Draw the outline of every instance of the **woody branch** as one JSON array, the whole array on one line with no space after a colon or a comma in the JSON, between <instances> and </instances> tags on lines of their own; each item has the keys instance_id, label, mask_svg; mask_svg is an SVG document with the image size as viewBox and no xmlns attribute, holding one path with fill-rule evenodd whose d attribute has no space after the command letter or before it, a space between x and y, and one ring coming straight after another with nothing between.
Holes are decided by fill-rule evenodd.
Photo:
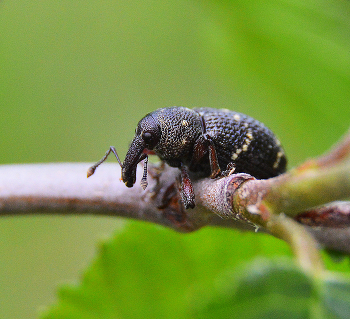
<instances>
[{"instance_id":1,"label":"woody branch","mask_svg":"<svg viewBox=\"0 0 350 319\"><path fill-rule=\"evenodd\" d=\"M176 181L179 174L178 170L167 166L160 168L156 165L150 168L149 186L145 192L137 182L133 188L127 188L120 181L120 168L115 164L106 164L101 166L96 174L87 181L86 174L89 164L79 163L6 165L0 166L0 216L9 216L28 214L73 214L118 216L149 221L173 228L179 231L192 231L205 226L219 226L250 230L258 229L272 234L289 242L297 254L302 252L297 234L305 237L310 232L323 247L350 253L350 206L349 202L333 203L323 207L318 206L350 197L350 133L333 150L318 159L309 161L281 176L265 180L257 180L246 174L235 174L214 180L207 178L194 182L196 201L196 208L185 210L181 202ZM315 245L310 238L310 246ZM139 176L143 172L139 169ZM300 228L301 222L305 225Z\"/></svg>"}]
</instances>

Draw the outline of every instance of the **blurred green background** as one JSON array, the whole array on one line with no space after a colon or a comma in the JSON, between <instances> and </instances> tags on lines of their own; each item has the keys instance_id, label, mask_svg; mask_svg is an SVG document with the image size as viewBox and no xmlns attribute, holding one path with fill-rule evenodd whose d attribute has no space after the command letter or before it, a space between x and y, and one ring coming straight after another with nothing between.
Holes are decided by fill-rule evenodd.
<instances>
[{"instance_id":1,"label":"blurred green background","mask_svg":"<svg viewBox=\"0 0 350 319\"><path fill-rule=\"evenodd\" d=\"M110 145L114 145L123 158L138 121L147 113L160 107L178 105L190 107L203 106L231 109L249 114L269 126L280 138L289 158L289 167L324 152L344 134L349 127L350 109L350 7L348 2L336 1L179 1L142 0L136 1L8 1L0 2L0 163L91 162L98 160ZM93 257L97 242L124 227L126 221L115 218L33 216L0 218L0 318L35 318L39 307L54 302L57 284L74 281ZM235 246L244 246L247 258L260 254L288 254L288 248L278 240L263 235L247 234L242 236L237 231L232 238L238 242L223 241L222 245L235 256ZM226 230L206 229L195 234L185 235L169 233L176 240L196 241L200 238L226 238ZM155 250L155 259L163 256Z\"/></svg>"}]
</instances>

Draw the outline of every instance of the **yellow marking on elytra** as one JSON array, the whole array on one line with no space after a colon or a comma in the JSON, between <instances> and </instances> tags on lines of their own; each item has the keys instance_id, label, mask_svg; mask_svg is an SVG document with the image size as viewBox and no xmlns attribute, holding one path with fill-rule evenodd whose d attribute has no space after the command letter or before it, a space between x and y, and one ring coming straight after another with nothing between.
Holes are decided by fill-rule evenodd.
<instances>
[{"instance_id":1,"label":"yellow marking on elytra","mask_svg":"<svg viewBox=\"0 0 350 319\"><path fill-rule=\"evenodd\" d=\"M188 124L189 124L187 120L182 120L182 125L184 126L188 126Z\"/></svg>"},{"instance_id":2,"label":"yellow marking on elytra","mask_svg":"<svg viewBox=\"0 0 350 319\"><path fill-rule=\"evenodd\" d=\"M234 118L236 121L240 121L241 118L239 114L235 114L234 117Z\"/></svg>"},{"instance_id":3,"label":"yellow marking on elytra","mask_svg":"<svg viewBox=\"0 0 350 319\"><path fill-rule=\"evenodd\" d=\"M274 170L275 169L278 168L279 164L281 159L284 154L284 152L283 151L279 151L276 156L276 159L273 165Z\"/></svg>"},{"instance_id":4,"label":"yellow marking on elytra","mask_svg":"<svg viewBox=\"0 0 350 319\"><path fill-rule=\"evenodd\" d=\"M234 153L232 154L231 158L232 160L236 160L241 152L245 152L248 151L249 146L253 140L254 138L253 134L251 130L252 129L248 129L248 132L246 133L246 137L242 146L242 148L236 149ZM246 122L244 125L246 124L249 125Z\"/></svg>"},{"instance_id":5,"label":"yellow marking on elytra","mask_svg":"<svg viewBox=\"0 0 350 319\"><path fill-rule=\"evenodd\" d=\"M238 149L232 154L231 158L232 160L236 160L241 152L242 152L242 149Z\"/></svg>"},{"instance_id":6,"label":"yellow marking on elytra","mask_svg":"<svg viewBox=\"0 0 350 319\"><path fill-rule=\"evenodd\" d=\"M253 139L253 135L251 130L250 128L246 135L246 138L242 147L242 149L245 153L247 151L249 146Z\"/></svg>"}]
</instances>

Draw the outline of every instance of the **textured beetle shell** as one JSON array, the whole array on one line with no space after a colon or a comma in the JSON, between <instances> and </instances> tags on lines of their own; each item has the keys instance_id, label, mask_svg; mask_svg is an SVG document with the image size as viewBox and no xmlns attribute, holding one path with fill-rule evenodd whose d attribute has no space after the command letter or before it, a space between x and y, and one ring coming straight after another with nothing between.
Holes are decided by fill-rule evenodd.
<instances>
[{"instance_id":1,"label":"textured beetle shell","mask_svg":"<svg viewBox=\"0 0 350 319\"><path fill-rule=\"evenodd\" d=\"M150 149L162 160L174 167L187 166L190 171L199 177L210 176L211 170L208 150L205 151L201 158L194 158L194 151L196 143L206 143L209 139L213 143L221 171L226 171L228 164L232 163L236 173L247 173L259 179L274 177L284 172L286 168L286 158L280 143L273 133L261 123L246 115L228 110L208 108L200 108L190 109L183 107L172 107L158 109L148 114L139 121L134 138L129 148L122 166L123 180L130 188L135 181L136 173L136 166L141 156L147 149L142 137L143 132L153 131L155 135L159 134L159 141Z\"/></svg>"},{"instance_id":2,"label":"textured beetle shell","mask_svg":"<svg viewBox=\"0 0 350 319\"><path fill-rule=\"evenodd\" d=\"M214 143L219 163L221 169L224 171L229 163L233 163L235 167L235 173L244 172L261 179L273 177L285 172L287 163L285 155L279 141L272 132L260 122L246 115L228 110L223 110L208 108L198 108L193 109L203 117L206 129L206 133L211 137ZM204 175L210 175L210 168L208 156L205 156L199 164L191 169L194 171L203 172Z\"/></svg>"},{"instance_id":3,"label":"textured beetle shell","mask_svg":"<svg viewBox=\"0 0 350 319\"><path fill-rule=\"evenodd\" d=\"M181 163L187 164L191 161L195 142L202 132L201 118L196 111L183 107L171 107L169 108L162 108L150 113L155 120L159 123L161 131L161 138L154 150L157 155L163 160L167 162L170 166L179 167Z\"/></svg>"}]
</instances>

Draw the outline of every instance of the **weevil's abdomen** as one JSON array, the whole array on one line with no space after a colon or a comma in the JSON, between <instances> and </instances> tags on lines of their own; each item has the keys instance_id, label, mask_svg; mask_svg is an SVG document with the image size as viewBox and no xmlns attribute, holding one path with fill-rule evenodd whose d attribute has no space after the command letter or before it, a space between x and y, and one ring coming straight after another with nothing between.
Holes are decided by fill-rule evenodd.
<instances>
[{"instance_id":1,"label":"weevil's abdomen","mask_svg":"<svg viewBox=\"0 0 350 319\"><path fill-rule=\"evenodd\" d=\"M264 179L276 176L285 172L287 160L279 141L271 131L261 123L247 115L227 110L207 108L196 108L195 110L203 117L205 125L206 132L213 140L217 154L219 165L224 171L229 163L233 163L235 168L235 173L243 172L251 175L259 179ZM197 166L192 168L193 171L201 171L206 175L210 174L210 167L208 158L206 155Z\"/></svg>"}]
</instances>

